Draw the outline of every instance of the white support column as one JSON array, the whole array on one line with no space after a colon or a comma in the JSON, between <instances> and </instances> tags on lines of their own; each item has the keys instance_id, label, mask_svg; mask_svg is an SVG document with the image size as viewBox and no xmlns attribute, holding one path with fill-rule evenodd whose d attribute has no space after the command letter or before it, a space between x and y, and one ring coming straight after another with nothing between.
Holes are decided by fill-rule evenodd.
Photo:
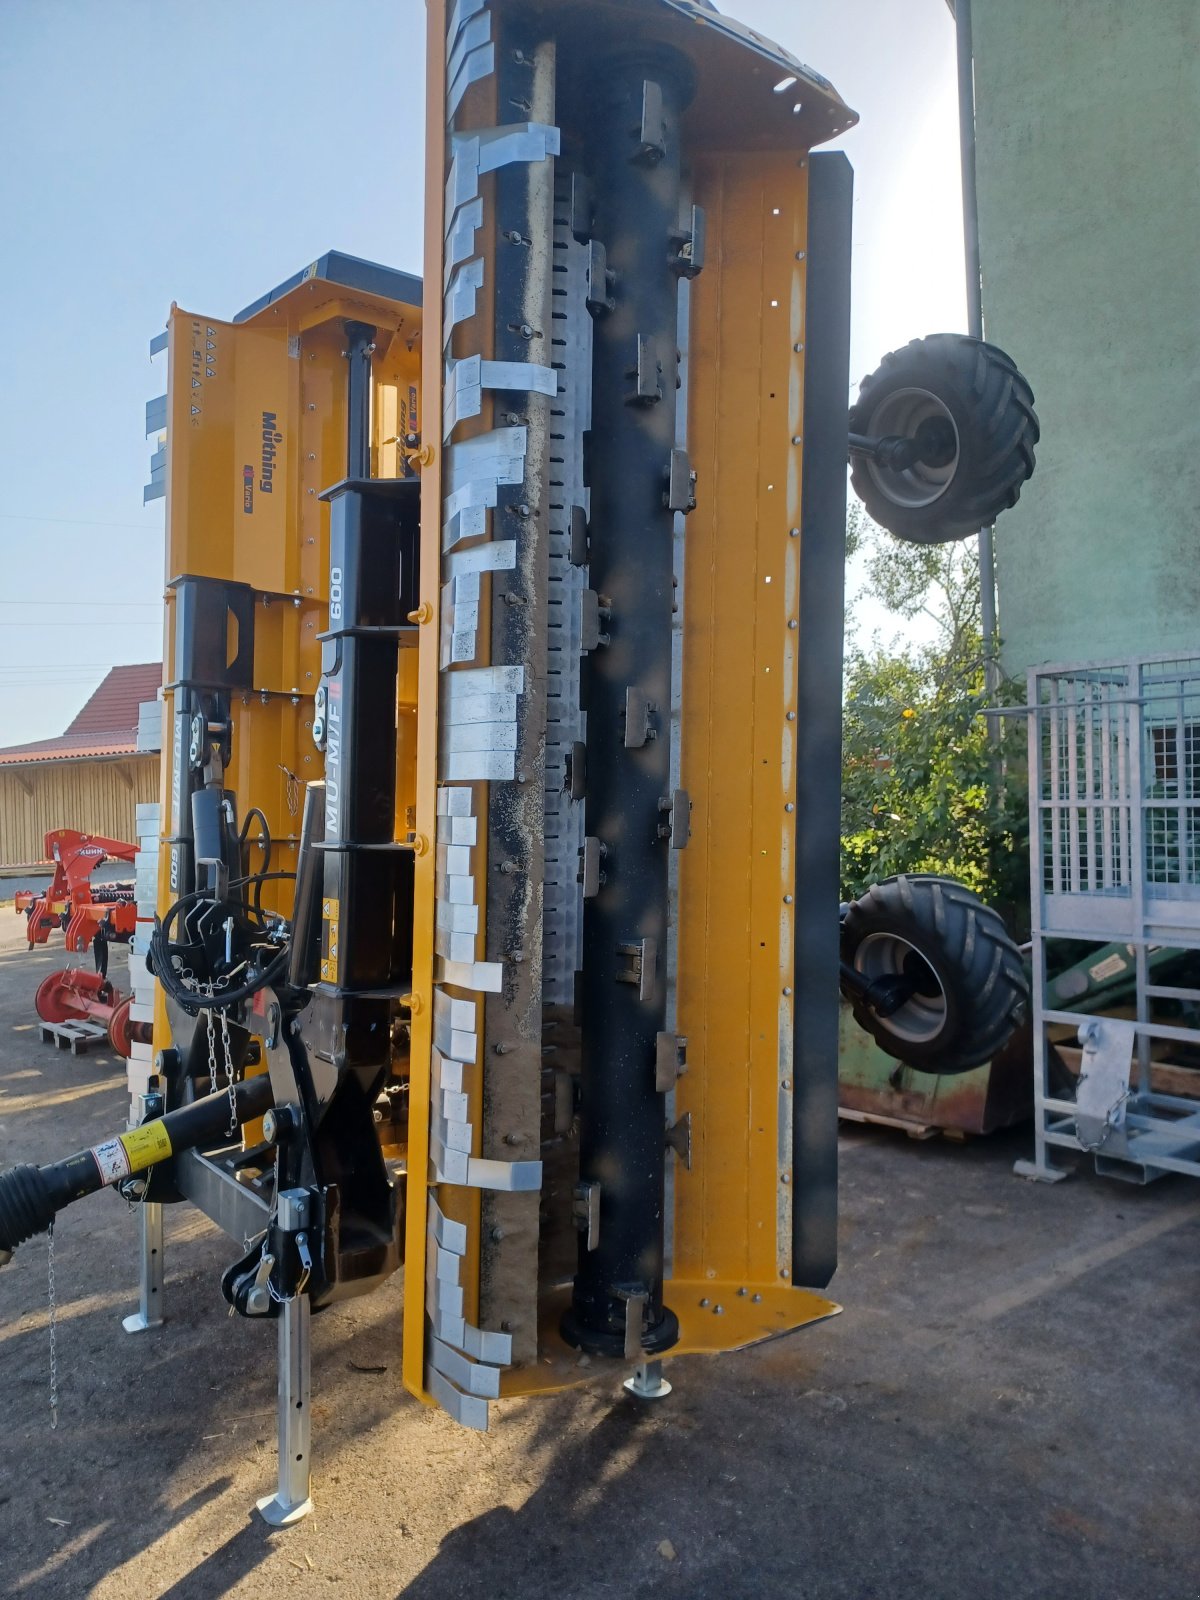
<instances>
[{"instance_id":1,"label":"white support column","mask_svg":"<svg viewBox=\"0 0 1200 1600\"><path fill-rule=\"evenodd\" d=\"M255 1505L265 1522L274 1527L290 1526L305 1517L312 1509L310 1494L310 1452L311 1434L310 1411L311 1370L310 1345L310 1305L307 1295L299 1293L284 1302L278 1324L278 1488L275 1495L261 1498Z\"/></svg>"},{"instance_id":2,"label":"white support column","mask_svg":"<svg viewBox=\"0 0 1200 1600\"><path fill-rule=\"evenodd\" d=\"M131 1334L162 1325L164 1318L162 1313L163 1285L163 1224L162 1205L155 1203L143 1203L138 1206L139 1248L139 1310L123 1318L123 1330Z\"/></svg>"}]
</instances>

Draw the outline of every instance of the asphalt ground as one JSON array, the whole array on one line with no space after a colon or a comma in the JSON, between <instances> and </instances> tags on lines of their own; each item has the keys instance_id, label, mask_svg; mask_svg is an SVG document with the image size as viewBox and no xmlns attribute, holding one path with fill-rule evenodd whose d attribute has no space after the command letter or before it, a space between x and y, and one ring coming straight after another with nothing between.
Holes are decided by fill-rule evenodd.
<instances>
[{"instance_id":1,"label":"asphalt ground","mask_svg":"<svg viewBox=\"0 0 1200 1600\"><path fill-rule=\"evenodd\" d=\"M275 1484L274 1331L227 1315L216 1282L234 1247L190 1207L167 1210L165 1327L131 1338L119 1320L135 1303L134 1217L115 1194L97 1195L64 1213L56 1230L59 1426L50 1430L46 1239L28 1243L0 1273L0 1593L23 1597L201 1600L211 1596L502 1597L858 1600L1193 1599L1200 1594L1197 1425L1200 1190L1175 1177L1143 1189L1096 1178L1087 1167L1050 1189L1011 1176L1030 1135L916 1143L891 1130L855 1127L842 1139L840 1317L736 1356L682 1359L668 1368L675 1393L649 1409L606 1387L494 1405L492 1432L473 1435L405 1394L399 1376L401 1282L313 1319L314 1514L292 1531L270 1532L250 1509ZM0 906L0 1163L53 1160L120 1130L127 1105L120 1065L108 1052L73 1058L38 1042L31 995L41 976L64 959L60 948L28 954Z\"/></svg>"}]
</instances>

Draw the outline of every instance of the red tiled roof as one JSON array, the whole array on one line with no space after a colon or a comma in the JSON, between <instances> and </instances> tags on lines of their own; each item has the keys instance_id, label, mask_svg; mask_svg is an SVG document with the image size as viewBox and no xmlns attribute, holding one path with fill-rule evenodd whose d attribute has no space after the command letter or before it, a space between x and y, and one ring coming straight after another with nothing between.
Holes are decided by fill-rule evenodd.
<instances>
[{"instance_id":1,"label":"red tiled roof","mask_svg":"<svg viewBox=\"0 0 1200 1600\"><path fill-rule=\"evenodd\" d=\"M113 667L61 736L0 749L0 766L136 753L139 707L142 702L156 699L162 682L162 664L156 662Z\"/></svg>"},{"instance_id":2,"label":"red tiled roof","mask_svg":"<svg viewBox=\"0 0 1200 1600\"><path fill-rule=\"evenodd\" d=\"M139 706L142 702L155 699L162 684L162 666L160 662L113 667L64 732L64 736L101 734L106 737L118 729L136 736Z\"/></svg>"}]
</instances>

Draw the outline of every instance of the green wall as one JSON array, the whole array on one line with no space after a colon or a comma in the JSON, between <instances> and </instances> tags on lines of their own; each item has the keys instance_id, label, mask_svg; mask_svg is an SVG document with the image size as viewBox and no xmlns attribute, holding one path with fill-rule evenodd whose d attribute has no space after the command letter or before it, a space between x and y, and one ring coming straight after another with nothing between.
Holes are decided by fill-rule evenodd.
<instances>
[{"instance_id":1,"label":"green wall","mask_svg":"<svg viewBox=\"0 0 1200 1600\"><path fill-rule=\"evenodd\" d=\"M1043 430L1036 474L996 529L1000 627L1006 669L1153 652L1200 651L1200 0L974 0L979 205L986 336L1009 350L1031 381Z\"/></svg>"}]
</instances>

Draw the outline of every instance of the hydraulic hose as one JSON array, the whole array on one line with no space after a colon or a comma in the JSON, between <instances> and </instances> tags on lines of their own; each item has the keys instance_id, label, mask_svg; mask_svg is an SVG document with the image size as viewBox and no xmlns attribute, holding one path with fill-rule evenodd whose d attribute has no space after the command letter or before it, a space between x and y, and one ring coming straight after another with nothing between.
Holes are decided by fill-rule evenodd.
<instances>
[{"instance_id":1,"label":"hydraulic hose","mask_svg":"<svg viewBox=\"0 0 1200 1600\"><path fill-rule=\"evenodd\" d=\"M220 1138L230 1130L231 1110L229 1093L222 1090L147 1122L93 1148L82 1150L62 1161L44 1166L19 1165L0 1174L0 1266L6 1263L17 1246L50 1227L58 1212L70 1203L167 1160L173 1155ZM274 1104L269 1075L265 1072L235 1084L233 1118L235 1127L260 1116Z\"/></svg>"},{"instance_id":2,"label":"hydraulic hose","mask_svg":"<svg viewBox=\"0 0 1200 1600\"><path fill-rule=\"evenodd\" d=\"M153 973L166 991L191 1016L204 1009L226 1009L247 999L266 986L275 984L287 972L289 950L285 945L256 978L236 988L220 990L210 995L186 987L176 974L171 961L170 930L181 909L186 905L208 897L205 891L195 891L175 902L161 919L157 918L150 942L149 964ZM229 883L230 890L253 880L294 879L295 873L284 871L251 875Z\"/></svg>"}]
</instances>

